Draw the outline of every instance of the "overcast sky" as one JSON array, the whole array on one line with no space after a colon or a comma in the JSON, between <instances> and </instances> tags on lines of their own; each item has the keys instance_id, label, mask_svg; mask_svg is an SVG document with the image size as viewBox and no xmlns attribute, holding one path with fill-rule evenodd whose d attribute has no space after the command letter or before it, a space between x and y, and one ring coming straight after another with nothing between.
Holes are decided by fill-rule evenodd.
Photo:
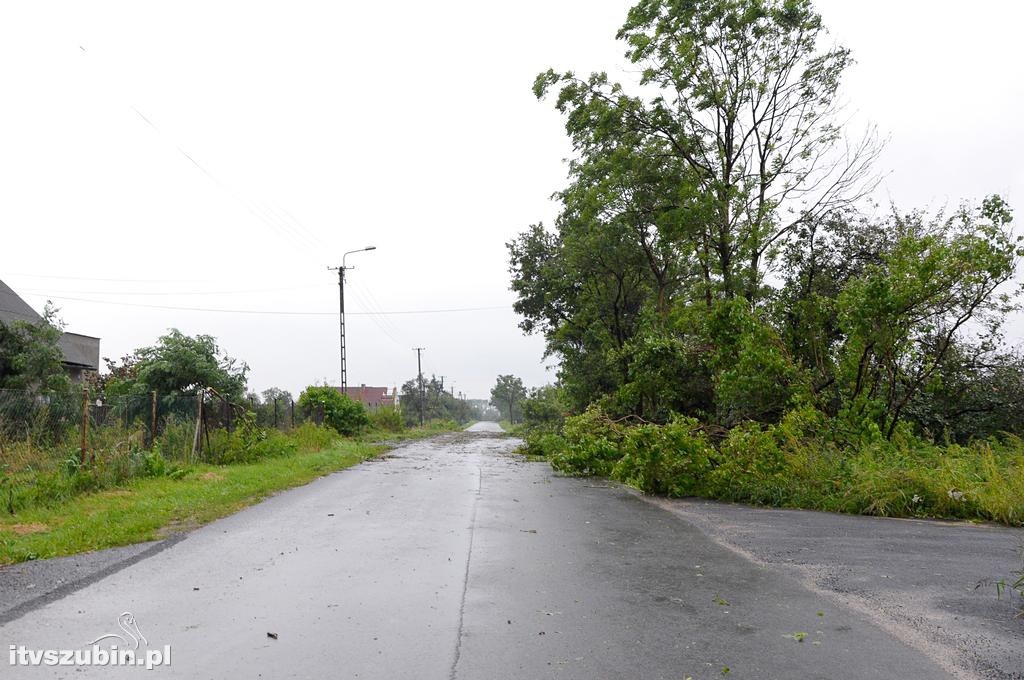
<instances>
[{"instance_id":1,"label":"overcast sky","mask_svg":"<svg viewBox=\"0 0 1024 680\"><path fill-rule=\"evenodd\" d=\"M38 310L52 298L71 331L102 337L102 355L116 357L151 343L168 328L215 335L225 350L251 365L250 387L299 389L317 380L338 381L337 278L326 266L339 264L342 252L374 244L378 250L351 256L346 300L349 317L349 384L396 385L416 374L414 346L424 346L424 372L442 375L471 397L486 397L497 373L515 373L534 386L554 379L542 363L542 339L522 336L511 308L505 243L532 222L551 222L557 209L548 196L563 185L569 147L551 102L537 103L531 92L533 77L544 68L615 71L624 67L623 46L613 39L630 2L583 0L521 0L515 3L459 2L76 2L5 2L0 13L0 276ZM817 3L836 41L851 48L858 63L848 73L845 95L859 119L871 121L890 139L878 167L888 173L879 196L905 207L939 207L1000 192L1024 214L1024 76L1018 39L1024 8L1010 0L936 1L826 0ZM379 312L468 308L476 311L384 315ZM188 311L186 307L263 313Z\"/></svg>"}]
</instances>

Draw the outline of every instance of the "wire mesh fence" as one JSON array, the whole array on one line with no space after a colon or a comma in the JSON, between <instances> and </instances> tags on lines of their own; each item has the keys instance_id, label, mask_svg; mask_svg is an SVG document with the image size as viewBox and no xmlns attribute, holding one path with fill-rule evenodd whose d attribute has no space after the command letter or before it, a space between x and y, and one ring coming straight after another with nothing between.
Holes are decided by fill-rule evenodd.
<instances>
[{"instance_id":1,"label":"wire mesh fence","mask_svg":"<svg viewBox=\"0 0 1024 680\"><path fill-rule=\"evenodd\" d=\"M58 393L0 390L0 503L13 513L18 501L60 471L68 472L70 477L87 477L75 474L86 469L98 488L145 473L147 466L217 462L233 444L232 434L239 430L293 429L305 422L323 423L323 412L304 412L290 399L277 399L262 403L255 400L229 401L208 390L193 394L161 395L157 393L105 396L86 389ZM45 493L55 495L52 488Z\"/></svg>"}]
</instances>

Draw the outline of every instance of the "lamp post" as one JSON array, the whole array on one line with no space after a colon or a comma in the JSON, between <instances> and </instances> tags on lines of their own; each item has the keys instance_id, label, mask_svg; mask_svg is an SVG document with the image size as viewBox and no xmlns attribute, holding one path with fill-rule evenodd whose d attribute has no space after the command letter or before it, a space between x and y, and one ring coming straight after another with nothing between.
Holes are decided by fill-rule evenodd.
<instances>
[{"instance_id":1,"label":"lamp post","mask_svg":"<svg viewBox=\"0 0 1024 680\"><path fill-rule=\"evenodd\" d=\"M339 319L340 341L340 366L341 388L342 394L346 394L347 380L346 351L345 312L344 293L345 271L355 267L347 267L345 263L345 259L347 255L355 253L375 250L376 246L370 246L347 252L343 254L342 263L340 267L328 267L328 270L338 270L339 294Z\"/></svg>"}]
</instances>

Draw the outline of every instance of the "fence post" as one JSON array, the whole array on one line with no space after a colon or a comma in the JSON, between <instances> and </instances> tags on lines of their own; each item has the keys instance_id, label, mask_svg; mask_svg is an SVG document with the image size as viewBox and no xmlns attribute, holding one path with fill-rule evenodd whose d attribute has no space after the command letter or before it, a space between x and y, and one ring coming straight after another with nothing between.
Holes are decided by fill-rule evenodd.
<instances>
[{"instance_id":1,"label":"fence post","mask_svg":"<svg viewBox=\"0 0 1024 680\"><path fill-rule=\"evenodd\" d=\"M150 404L151 408L150 421L150 445L151 449L155 445L157 434L157 393L155 390L150 393Z\"/></svg>"},{"instance_id":2,"label":"fence post","mask_svg":"<svg viewBox=\"0 0 1024 680\"><path fill-rule=\"evenodd\" d=\"M82 394L82 416L80 430L80 465L85 466L88 450L89 401L88 388L84 386Z\"/></svg>"},{"instance_id":3,"label":"fence post","mask_svg":"<svg viewBox=\"0 0 1024 680\"><path fill-rule=\"evenodd\" d=\"M294 413L294 400L290 398L290 425L293 430L295 426Z\"/></svg>"},{"instance_id":4,"label":"fence post","mask_svg":"<svg viewBox=\"0 0 1024 680\"><path fill-rule=\"evenodd\" d=\"M195 433L192 450L192 459L195 460L201 443L201 436L203 413L203 407L204 395L202 390L200 390L197 396L197 417Z\"/></svg>"},{"instance_id":5,"label":"fence post","mask_svg":"<svg viewBox=\"0 0 1024 680\"><path fill-rule=\"evenodd\" d=\"M278 398L275 397L273 402L274 408L274 429L278 428Z\"/></svg>"}]
</instances>

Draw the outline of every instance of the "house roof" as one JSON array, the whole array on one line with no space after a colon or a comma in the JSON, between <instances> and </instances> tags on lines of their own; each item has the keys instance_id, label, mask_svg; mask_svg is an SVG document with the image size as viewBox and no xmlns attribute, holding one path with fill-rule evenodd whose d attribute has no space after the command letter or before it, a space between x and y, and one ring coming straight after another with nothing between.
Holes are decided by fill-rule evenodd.
<instances>
[{"instance_id":1,"label":"house roof","mask_svg":"<svg viewBox=\"0 0 1024 680\"><path fill-rule=\"evenodd\" d=\"M98 371L100 362L99 351L99 338L72 333L64 333L57 343L64 355L64 363L70 365ZM7 324L16 321L25 321L31 323L38 323L44 319L6 284L0 279L0 322Z\"/></svg>"},{"instance_id":2,"label":"house roof","mask_svg":"<svg viewBox=\"0 0 1024 680\"><path fill-rule=\"evenodd\" d=\"M348 386L344 393L350 398L356 401L360 401L365 404L371 404L388 403L391 398L388 387L383 387L360 385L362 386ZM341 387L335 387L335 389L341 392Z\"/></svg>"},{"instance_id":3,"label":"house roof","mask_svg":"<svg viewBox=\"0 0 1024 680\"><path fill-rule=\"evenodd\" d=\"M43 318L37 313L5 283L0 279L0 322L8 323L18 320L34 323L39 321Z\"/></svg>"},{"instance_id":4,"label":"house roof","mask_svg":"<svg viewBox=\"0 0 1024 680\"><path fill-rule=\"evenodd\" d=\"M100 362L99 351L99 338L72 333L64 333L58 341L58 345L64 353L64 363L98 371Z\"/></svg>"}]
</instances>

